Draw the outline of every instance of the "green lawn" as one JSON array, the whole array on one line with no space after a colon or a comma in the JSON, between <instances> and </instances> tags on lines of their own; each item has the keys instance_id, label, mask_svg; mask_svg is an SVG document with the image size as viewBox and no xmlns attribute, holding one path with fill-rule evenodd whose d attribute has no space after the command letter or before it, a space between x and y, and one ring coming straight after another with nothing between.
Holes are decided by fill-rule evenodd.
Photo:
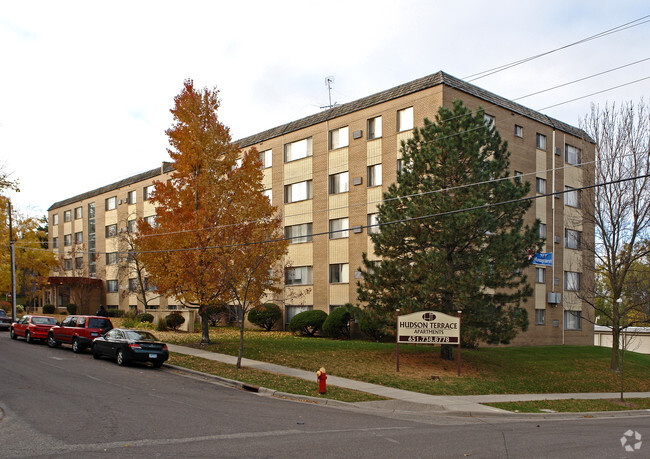
<instances>
[{"instance_id":1,"label":"green lawn","mask_svg":"<svg viewBox=\"0 0 650 459\"><path fill-rule=\"evenodd\" d=\"M305 338L282 332L246 331L244 353L246 358L274 363L315 372L323 365L329 374L428 394L451 395L530 393L616 392L620 390L619 374L608 370L611 349L591 346L494 347L462 351L462 376L456 376L456 363L439 359L439 348L425 345L400 345L400 373L395 372L395 344L353 340L349 341L332 340L324 338ZM237 356L238 342L238 331L230 328L217 328L211 331L211 345L199 346L200 333L156 333L164 340L170 343L201 347L206 350ZM625 358L625 391L650 391L650 355L630 353Z\"/></svg>"},{"instance_id":2,"label":"green lawn","mask_svg":"<svg viewBox=\"0 0 650 459\"><path fill-rule=\"evenodd\" d=\"M577 399L561 400L549 400L517 402L484 403L484 404L512 412L531 413L556 412L582 412L605 411L618 411L650 409L650 398L645 398L641 399L635 398L622 400L618 399L582 400Z\"/></svg>"}]
</instances>

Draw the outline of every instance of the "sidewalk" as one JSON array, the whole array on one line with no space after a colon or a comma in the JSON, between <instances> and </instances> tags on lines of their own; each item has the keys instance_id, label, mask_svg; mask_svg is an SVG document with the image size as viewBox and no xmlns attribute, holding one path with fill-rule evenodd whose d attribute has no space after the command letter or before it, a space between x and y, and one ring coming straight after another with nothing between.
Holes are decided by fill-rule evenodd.
<instances>
[{"instance_id":1,"label":"sidewalk","mask_svg":"<svg viewBox=\"0 0 650 459\"><path fill-rule=\"evenodd\" d=\"M327 384L369 393L393 399L385 402L363 402L375 408L415 410L426 410L440 413L470 416L477 416L495 414L511 414L513 413L480 404L491 402L573 399L610 399L619 397L620 393L580 393L558 394L502 394L458 396L437 396L413 392L334 376L328 375ZM308 371L242 358L242 366L249 368L290 376L316 382L315 371ZM168 344L169 351L203 358L229 364L235 365L237 360L235 356L226 355L178 345ZM627 398L650 398L650 392L625 392Z\"/></svg>"}]
</instances>

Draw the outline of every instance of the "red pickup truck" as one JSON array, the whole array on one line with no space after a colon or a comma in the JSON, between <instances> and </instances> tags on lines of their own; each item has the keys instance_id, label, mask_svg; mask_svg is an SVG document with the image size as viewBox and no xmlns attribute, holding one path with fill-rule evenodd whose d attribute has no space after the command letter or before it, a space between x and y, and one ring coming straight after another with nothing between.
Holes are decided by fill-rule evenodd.
<instances>
[{"instance_id":1,"label":"red pickup truck","mask_svg":"<svg viewBox=\"0 0 650 459\"><path fill-rule=\"evenodd\" d=\"M60 325L51 328L48 334L47 343L51 348L58 347L61 343L71 344L74 352L78 353L89 347L94 339L98 337L103 333L113 328L111 321L107 317L93 316L84 316L72 315L65 318Z\"/></svg>"}]
</instances>

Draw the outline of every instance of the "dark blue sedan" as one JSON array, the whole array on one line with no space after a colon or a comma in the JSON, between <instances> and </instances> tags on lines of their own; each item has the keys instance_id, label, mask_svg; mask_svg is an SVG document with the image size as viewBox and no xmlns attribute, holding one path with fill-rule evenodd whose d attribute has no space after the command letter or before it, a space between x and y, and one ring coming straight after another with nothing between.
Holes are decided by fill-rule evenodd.
<instances>
[{"instance_id":1,"label":"dark blue sedan","mask_svg":"<svg viewBox=\"0 0 650 459\"><path fill-rule=\"evenodd\" d=\"M92 344L92 354L95 359L106 357L117 360L118 365L123 366L133 361L140 362L151 362L155 368L159 368L169 357L168 349L166 344L157 340L155 336L147 331L115 328L109 331L94 340Z\"/></svg>"}]
</instances>

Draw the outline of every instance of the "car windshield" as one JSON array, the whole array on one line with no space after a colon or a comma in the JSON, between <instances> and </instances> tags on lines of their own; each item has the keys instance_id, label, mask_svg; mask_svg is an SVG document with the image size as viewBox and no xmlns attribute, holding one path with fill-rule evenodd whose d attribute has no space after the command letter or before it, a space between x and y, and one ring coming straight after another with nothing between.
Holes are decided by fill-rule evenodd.
<instances>
[{"instance_id":1,"label":"car windshield","mask_svg":"<svg viewBox=\"0 0 650 459\"><path fill-rule=\"evenodd\" d=\"M145 331L125 330L124 333L128 340L145 341L157 341L157 339L154 335L150 333Z\"/></svg>"},{"instance_id":2,"label":"car windshield","mask_svg":"<svg viewBox=\"0 0 650 459\"><path fill-rule=\"evenodd\" d=\"M36 317L32 318L32 323L38 325L56 325L57 323L56 319L49 317Z\"/></svg>"},{"instance_id":3,"label":"car windshield","mask_svg":"<svg viewBox=\"0 0 650 459\"><path fill-rule=\"evenodd\" d=\"M106 319L96 318L90 318L88 321L88 328L103 329L107 328L112 326L111 325L110 320Z\"/></svg>"},{"instance_id":4,"label":"car windshield","mask_svg":"<svg viewBox=\"0 0 650 459\"><path fill-rule=\"evenodd\" d=\"M4 310L0 309L0 316L6 316L6 312Z\"/></svg>"}]
</instances>

